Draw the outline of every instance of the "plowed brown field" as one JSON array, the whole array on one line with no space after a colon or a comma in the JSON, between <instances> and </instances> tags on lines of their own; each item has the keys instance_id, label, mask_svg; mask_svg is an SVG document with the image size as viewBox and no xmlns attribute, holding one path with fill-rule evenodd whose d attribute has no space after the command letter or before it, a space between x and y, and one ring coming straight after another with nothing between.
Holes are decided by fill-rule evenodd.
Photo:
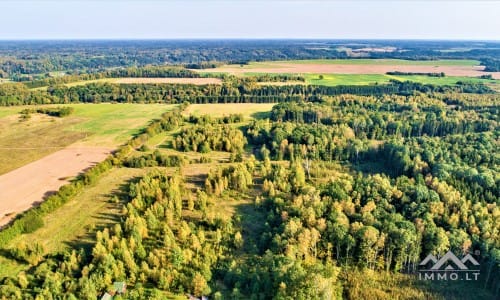
<instances>
[{"instance_id":1,"label":"plowed brown field","mask_svg":"<svg viewBox=\"0 0 500 300\"><path fill-rule=\"evenodd\" d=\"M105 159L110 152L110 148L86 147L71 147L60 150L34 162L28 164L10 172L0 176L0 227L6 224L15 217L15 215L28 209L44 200L45 197L51 193L58 190L64 184L68 183L68 179L72 178L88 168Z\"/></svg>"},{"instance_id":2,"label":"plowed brown field","mask_svg":"<svg viewBox=\"0 0 500 300\"><path fill-rule=\"evenodd\" d=\"M307 63L309 64L299 63L287 62L285 63L271 63L262 66L255 65L250 68L233 65L224 66L219 68L211 69L204 69L203 72L226 72L232 74L257 73L287 73L298 74L302 73L321 74L384 74L388 72L394 71L418 73L438 73L443 72L448 76L471 76L476 77L491 74L496 79L500 79L500 72L483 72L484 66L468 66L446 65L433 66L431 65L396 65L344 64L323 64Z\"/></svg>"}]
</instances>

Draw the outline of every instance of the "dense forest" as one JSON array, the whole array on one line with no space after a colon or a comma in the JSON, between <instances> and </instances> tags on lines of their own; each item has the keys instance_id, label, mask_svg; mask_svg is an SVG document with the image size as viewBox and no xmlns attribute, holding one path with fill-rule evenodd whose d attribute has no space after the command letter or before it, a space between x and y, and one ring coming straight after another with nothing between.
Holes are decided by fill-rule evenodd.
<instances>
[{"instance_id":1,"label":"dense forest","mask_svg":"<svg viewBox=\"0 0 500 300\"><path fill-rule=\"evenodd\" d=\"M490 72L499 72L500 70L500 60L496 58L486 58L481 60L481 64L485 66L485 71Z\"/></svg>"},{"instance_id":2,"label":"dense forest","mask_svg":"<svg viewBox=\"0 0 500 300\"><path fill-rule=\"evenodd\" d=\"M458 82L455 86L446 86L394 81L388 84L362 85L319 86L298 84L281 86L275 85L258 85L258 78L239 78L233 76L226 78L222 85L215 84L198 86L187 84L132 84L92 83L67 87L63 85L49 86L45 89L31 89L21 83L4 83L0 85L0 106L46 104L86 103L168 103L173 104L186 102L195 103L270 103L296 101L319 102L326 96L332 96L346 94L379 96L392 94L405 95L412 95L416 93L493 93L490 87L479 83ZM173 70L167 69L163 72L175 74ZM288 76L279 80L289 80ZM142 69L133 71L142 72Z\"/></svg>"},{"instance_id":3,"label":"dense forest","mask_svg":"<svg viewBox=\"0 0 500 300\"><path fill-rule=\"evenodd\" d=\"M162 299L170 295L208 296L212 299L384 299L390 297L405 299L493 299L500 294L500 225L498 221L500 192L499 116L500 100L497 94L464 93L459 87L426 91L422 85L405 83L401 85L359 87L359 91L385 89L412 93L391 92L343 94L348 87L333 88L294 86L253 89L227 86L177 87L146 85L92 85L67 88L55 87L46 91L55 99L64 99L68 102L93 102L122 101L137 102L152 98L154 102L221 102L221 92L237 99L267 99L262 97L275 97L277 103L269 114L247 122L242 115L231 115L221 118L206 116L183 116L180 112L190 104L185 103L175 111L166 113L102 163L0 233L0 241L7 244L15 236L35 231L44 225L40 217L56 209L84 187L93 183L110 168L148 168L144 175L127 183L123 194L118 199L122 204L121 218L115 225L95 232L95 241L90 250L74 248L62 253L43 255L43 245L18 245L7 250L9 257L29 264L31 269L14 277L0 279L0 297L7 299L63 298L68 299L95 299L111 289L114 281L127 281L128 291L115 299ZM429 254L443 255L450 250L459 256L470 252L481 264L481 274L478 282L461 286L446 282L420 286L417 279L410 280L417 289L393 290L365 285L365 274L415 277L421 260ZM146 140L163 133L169 141L154 149L145 146ZM201 168L209 163L209 170L196 177L183 175L190 168ZM213 152L229 154L229 159L210 158ZM227 215L228 206L238 212Z\"/></svg>"}]
</instances>

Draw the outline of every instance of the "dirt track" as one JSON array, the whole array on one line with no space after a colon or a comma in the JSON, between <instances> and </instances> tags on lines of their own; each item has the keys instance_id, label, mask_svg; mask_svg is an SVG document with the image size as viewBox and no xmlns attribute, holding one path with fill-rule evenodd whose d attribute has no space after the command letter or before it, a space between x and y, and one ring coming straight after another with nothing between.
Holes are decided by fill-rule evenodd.
<instances>
[{"instance_id":1,"label":"dirt track","mask_svg":"<svg viewBox=\"0 0 500 300\"><path fill-rule=\"evenodd\" d=\"M0 227L8 223L15 215L28 209L42 201L47 194L58 190L60 186L69 183L67 179L77 175L86 169L105 159L109 154L111 149L107 148L87 147L70 147L66 148L51 154L43 158L0 176Z\"/></svg>"},{"instance_id":2,"label":"dirt track","mask_svg":"<svg viewBox=\"0 0 500 300\"><path fill-rule=\"evenodd\" d=\"M438 66L416 65L379 65L341 64L321 64L281 63L273 63L273 66L268 66L247 68L238 66L224 66L219 68L202 70L205 72L227 72L232 74L253 73L289 73L336 74L384 74L387 72L395 71L421 73L436 73L443 72L449 76L478 76L491 74L493 78L500 79L500 72L483 72L484 66Z\"/></svg>"},{"instance_id":3,"label":"dirt track","mask_svg":"<svg viewBox=\"0 0 500 300\"><path fill-rule=\"evenodd\" d=\"M121 78L116 80L116 83L129 84L135 84L133 83L141 84L148 83L157 84L155 83L162 84L160 83L167 84L192 84L196 85L217 84L222 84L222 80L217 78Z\"/></svg>"}]
</instances>

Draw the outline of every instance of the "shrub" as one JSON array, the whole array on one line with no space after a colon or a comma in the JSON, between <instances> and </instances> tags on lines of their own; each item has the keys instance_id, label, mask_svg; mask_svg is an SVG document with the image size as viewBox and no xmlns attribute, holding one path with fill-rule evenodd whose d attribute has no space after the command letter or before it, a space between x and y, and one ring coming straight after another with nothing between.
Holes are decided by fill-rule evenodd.
<instances>
[{"instance_id":1,"label":"shrub","mask_svg":"<svg viewBox=\"0 0 500 300\"><path fill-rule=\"evenodd\" d=\"M44 223L43 219L40 215L35 212L34 212L29 211L26 215L22 220L23 220L23 233L31 233L40 228L44 225Z\"/></svg>"}]
</instances>

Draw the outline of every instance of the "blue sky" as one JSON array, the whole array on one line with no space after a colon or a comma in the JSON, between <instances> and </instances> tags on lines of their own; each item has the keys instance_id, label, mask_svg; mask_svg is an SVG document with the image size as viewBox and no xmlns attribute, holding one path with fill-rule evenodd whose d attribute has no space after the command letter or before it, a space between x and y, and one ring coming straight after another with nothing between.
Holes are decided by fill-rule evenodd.
<instances>
[{"instance_id":1,"label":"blue sky","mask_svg":"<svg viewBox=\"0 0 500 300\"><path fill-rule=\"evenodd\" d=\"M98 39L111 38L118 39L131 38L135 39L172 38L317 38L424 39L457 39L500 40L500 1L402 0L381 1L351 0L288 1L220 0L144 0L99 0L82 1L78 0L0 0L0 39Z\"/></svg>"}]
</instances>

